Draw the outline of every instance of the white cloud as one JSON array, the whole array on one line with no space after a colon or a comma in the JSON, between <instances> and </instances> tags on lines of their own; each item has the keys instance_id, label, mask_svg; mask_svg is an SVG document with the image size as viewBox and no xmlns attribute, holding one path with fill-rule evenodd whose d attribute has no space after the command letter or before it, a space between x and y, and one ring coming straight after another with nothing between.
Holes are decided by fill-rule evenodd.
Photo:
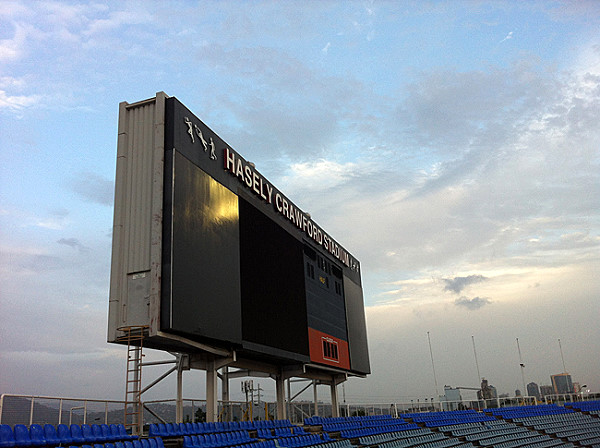
<instances>
[{"instance_id":1,"label":"white cloud","mask_svg":"<svg viewBox=\"0 0 600 448\"><path fill-rule=\"evenodd\" d=\"M498 43L502 43L513 38L513 31L511 31Z\"/></svg>"},{"instance_id":2,"label":"white cloud","mask_svg":"<svg viewBox=\"0 0 600 448\"><path fill-rule=\"evenodd\" d=\"M17 23L14 24L14 37L0 40L0 62L10 62L22 58L25 52L25 44L31 28L28 26Z\"/></svg>"},{"instance_id":3,"label":"white cloud","mask_svg":"<svg viewBox=\"0 0 600 448\"><path fill-rule=\"evenodd\" d=\"M40 95L20 96L10 96L5 90L0 90L0 109L6 109L10 110L15 111L21 110L35 105L39 103L42 97Z\"/></svg>"}]
</instances>

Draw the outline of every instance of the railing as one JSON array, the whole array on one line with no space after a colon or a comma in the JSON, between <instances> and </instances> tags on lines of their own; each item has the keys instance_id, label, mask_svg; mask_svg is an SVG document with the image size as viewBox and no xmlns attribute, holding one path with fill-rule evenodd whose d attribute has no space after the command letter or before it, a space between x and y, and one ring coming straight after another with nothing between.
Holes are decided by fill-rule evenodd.
<instances>
[{"instance_id":1,"label":"railing","mask_svg":"<svg viewBox=\"0 0 600 448\"><path fill-rule=\"evenodd\" d=\"M31 396L12 394L2 394L0 398L0 424L23 424L27 425L48 423L56 425L63 423L74 424L110 423L123 424L125 401L43 396ZM544 402L539 402L533 397L524 397L496 398L489 400L453 401L413 400L409 402L386 404L370 404L342 403L339 407L339 416L390 415L397 417L406 413L461 410L472 409L481 411L485 409L540 404L557 404L562 405L567 402L596 400L600 399L600 393L548 395ZM239 401L218 401L218 420L223 421L264 420L277 419L275 403L263 402L253 404ZM176 399L143 401L143 421L145 426L151 423L176 422ZM292 423L301 424L305 418L315 415L329 418L333 415L331 404L318 402L316 409L313 402L300 401L287 403L287 416ZM201 399L183 399L182 422L205 421L206 401Z\"/></svg>"},{"instance_id":2,"label":"railing","mask_svg":"<svg viewBox=\"0 0 600 448\"><path fill-rule=\"evenodd\" d=\"M123 401L80 398L72 398L45 396L31 396L11 394L1 394L0 399L0 423L12 425L17 424L43 424L48 423L56 425L63 423L73 424L102 423L108 424L115 423L123 423L123 413L124 405Z\"/></svg>"}]
</instances>

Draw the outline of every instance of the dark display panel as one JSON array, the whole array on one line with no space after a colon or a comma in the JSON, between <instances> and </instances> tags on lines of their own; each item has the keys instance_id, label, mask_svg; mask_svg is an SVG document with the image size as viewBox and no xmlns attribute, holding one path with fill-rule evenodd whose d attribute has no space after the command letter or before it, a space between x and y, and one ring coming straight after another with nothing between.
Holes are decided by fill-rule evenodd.
<instances>
[{"instance_id":1,"label":"dark display panel","mask_svg":"<svg viewBox=\"0 0 600 448\"><path fill-rule=\"evenodd\" d=\"M209 340L215 345L234 349L251 357L273 360L280 364L312 362L364 374L370 372L359 265L357 259L345 257L348 253L326 234L317 234L314 227L307 226L307 217L248 162L240 156L174 97L166 100L164 180L163 252L160 329L199 341Z\"/></svg>"},{"instance_id":2,"label":"dark display panel","mask_svg":"<svg viewBox=\"0 0 600 448\"><path fill-rule=\"evenodd\" d=\"M240 196L239 201L242 323L242 340L308 356L307 313L304 286L302 244L287 232Z\"/></svg>"},{"instance_id":3,"label":"dark display panel","mask_svg":"<svg viewBox=\"0 0 600 448\"><path fill-rule=\"evenodd\" d=\"M309 246L305 244L304 249L304 263L306 283L306 295L308 326L322 332L340 339L347 340L347 330L343 286L342 271L336 265Z\"/></svg>"},{"instance_id":4,"label":"dark display panel","mask_svg":"<svg viewBox=\"0 0 600 448\"><path fill-rule=\"evenodd\" d=\"M164 277L170 284L163 284L163 291L161 328L184 334L241 343L241 324L239 265L239 230L238 197L229 190L217 182L177 151L169 151L172 155L174 177L172 200L172 234L169 247L164 255L169 261L169 275Z\"/></svg>"}]
</instances>

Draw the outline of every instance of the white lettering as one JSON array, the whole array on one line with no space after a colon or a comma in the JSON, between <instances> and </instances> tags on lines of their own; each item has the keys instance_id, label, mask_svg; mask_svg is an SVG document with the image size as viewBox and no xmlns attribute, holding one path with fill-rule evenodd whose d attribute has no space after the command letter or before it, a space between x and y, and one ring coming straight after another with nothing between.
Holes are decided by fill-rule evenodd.
<instances>
[{"instance_id":1,"label":"white lettering","mask_svg":"<svg viewBox=\"0 0 600 448\"><path fill-rule=\"evenodd\" d=\"M252 170L250 166L248 165L246 165L244 169L245 173L245 182L248 188L252 188Z\"/></svg>"},{"instance_id":2,"label":"white lettering","mask_svg":"<svg viewBox=\"0 0 600 448\"><path fill-rule=\"evenodd\" d=\"M257 173L253 171L252 176L252 188L254 192L258 195L262 194L261 193L259 187L259 177ZM262 178L261 181L262 183Z\"/></svg>"},{"instance_id":3,"label":"white lettering","mask_svg":"<svg viewBox=\"0 0 600 448\"><path fill-rule=\"evenodd\" d=\"M235 174L235 155L229 148L225 148L224 151L224 168L230 172Z\"/></svg>"},{"instance_id":4,"label":"white lettering","mask_svg":"<svg viewBox=\"0 0 600 448\"><path fill-rule=\"evenodd\" d=\"M243 166L241 159L237 159L236 175L243 183L244 179Z\"/></svg>"}]
</instances>

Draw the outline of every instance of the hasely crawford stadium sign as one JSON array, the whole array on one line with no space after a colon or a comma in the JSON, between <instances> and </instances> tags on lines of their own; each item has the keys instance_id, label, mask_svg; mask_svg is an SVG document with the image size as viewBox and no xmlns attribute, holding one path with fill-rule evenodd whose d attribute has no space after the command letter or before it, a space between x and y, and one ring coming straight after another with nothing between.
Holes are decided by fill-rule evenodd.
<instances>
[{"instance_id":1,"label":"hasely crawford stadium sign","mask_svg":"<svg viewBox=\"0 0 600 448\"><path fill-rule=\"evenodd\" d=\"M232 149L225 147L223 151L223 168L238 179L245 187L268 204L272 204L276 211L316 243L345 265L354 271L359 273L359 263L342 247L322 229L305 213L298 208L257 171L252 163L246 161ZM206 142L199 127L191 122L189 118L185 116L184 121L187 126L187 132L195 144L194 133L200 140L205 152L209 152L212 160L217 160L213 141Z\"/></svg>"}]
</instances>

